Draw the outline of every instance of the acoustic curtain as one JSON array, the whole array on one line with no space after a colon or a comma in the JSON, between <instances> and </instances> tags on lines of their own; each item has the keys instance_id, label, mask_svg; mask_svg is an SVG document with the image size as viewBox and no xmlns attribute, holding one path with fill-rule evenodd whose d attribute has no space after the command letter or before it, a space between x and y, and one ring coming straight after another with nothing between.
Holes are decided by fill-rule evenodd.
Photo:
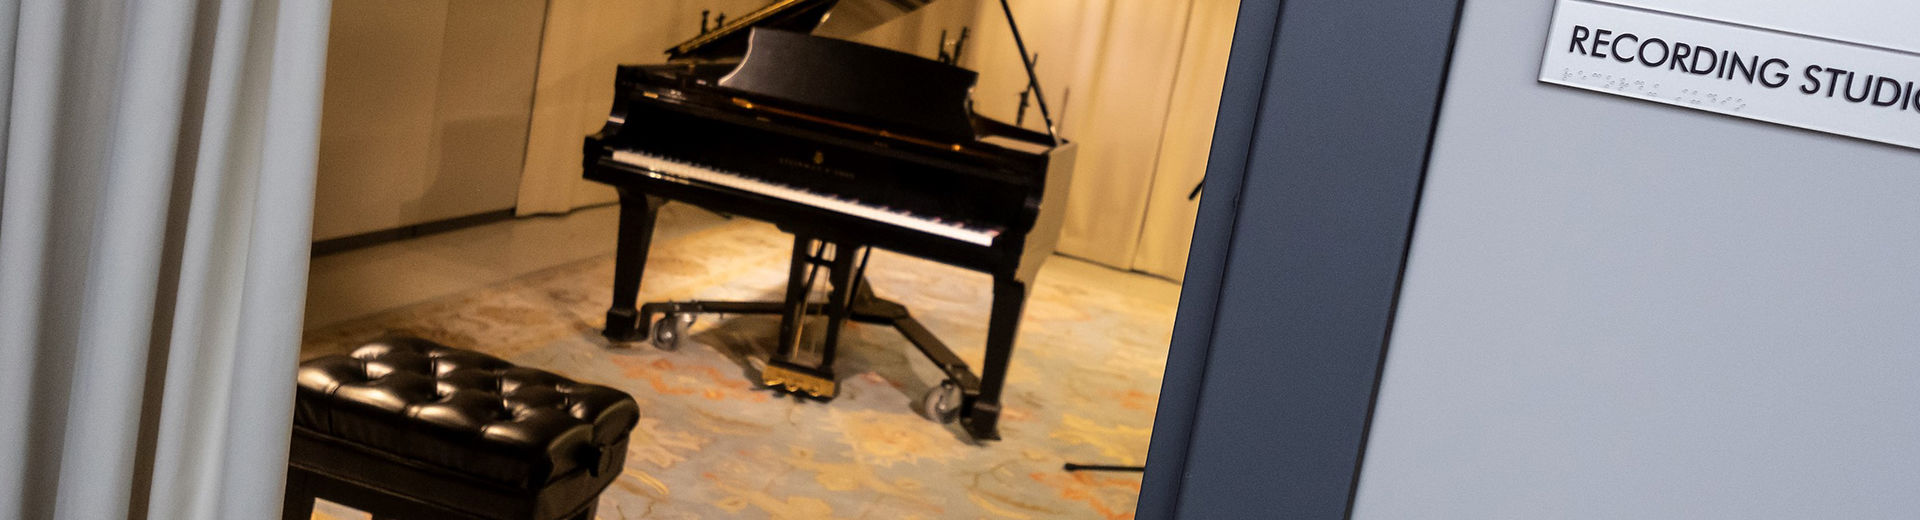
<instances>
[{"instance_id":1,"label":"acoustic curtain","mask_svg":"<svg viewBox=\"0 0 1920 520\"><path fill-rule=\"evenodd\" d=\"M1059 252L1120 269L1137 270L1176 279L1181 276L1198 203L1185 197L1203 173L1239 0L1016 0L1011 3L1030 52L1039 54L1037 68L1055 112L1059 133L1080 144ZM977 49L968 51L982 75L974 97L979 112L1011 119L1017 112L1017 94L1026 81L995 0L983 0ZM1027 125L1037 128L1037 113L1029 109Z\"/></svg>"},{"instance_id":2,"label":"acoustic curtain","mask_svg":"<svg viewBox=\"0 0 1920 520\"><path fill-rule=\"evenodd\" d=\"M1145 212L1130 265L1132 269L1177 280L1183 279L1198 208L1198 199L1189 199L1192 190L1204 177L1220 102L1220 98L1240 2L1233 0L1193 0L1188 17L1176 75L1172 84L1168 109L1146 198Z\"/></svg>"},{"instance_id":3,"label":"acoustic curtain","mask_svg":"<svg viewBox=\"0 0 1920 520\"><path fill-rule=\"evenodd\" d=\"M328 4L325 0L21 0L0 5L0 386L0 518L117 519L257 519L278 517L306 273L315 156Z\"/></svg>"}]
</instances>

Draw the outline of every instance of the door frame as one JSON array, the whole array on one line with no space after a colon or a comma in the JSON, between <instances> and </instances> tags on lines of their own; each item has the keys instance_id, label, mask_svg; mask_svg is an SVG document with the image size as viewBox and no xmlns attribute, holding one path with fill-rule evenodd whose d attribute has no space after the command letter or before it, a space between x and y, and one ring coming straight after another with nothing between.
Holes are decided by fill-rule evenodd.
<instances>
[{"instance_id":1,"label":"door frame","mask_svg":"<svg viewBox=\"0 0 1920 520\"><path fill-rule=\"evenodd\" d=\"M1246 0L1241 3L1200 205L1137 510L1137 518L1349 518L1385 355L1463 0L1405 0L1390 3L1341 0Z\"/></svg>"}]
</instances>

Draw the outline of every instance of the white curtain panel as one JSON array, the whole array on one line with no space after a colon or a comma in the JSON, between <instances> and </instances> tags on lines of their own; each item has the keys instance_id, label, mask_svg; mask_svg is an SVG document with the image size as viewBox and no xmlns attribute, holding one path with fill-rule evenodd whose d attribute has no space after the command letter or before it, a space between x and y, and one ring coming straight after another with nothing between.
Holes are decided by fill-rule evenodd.
<instances>
[{"instance_id":1,"label":"white curtain panel","mask_svg":"<svg viewBox=\"0 0 1920 520\"><path fill-rule=\"evenodd\" d=\"M279 516L307 262L328 5L327 0L16 0L0 7L0 273L0 451L0 519L265 519Z\"/></svg>"}]
</instances>

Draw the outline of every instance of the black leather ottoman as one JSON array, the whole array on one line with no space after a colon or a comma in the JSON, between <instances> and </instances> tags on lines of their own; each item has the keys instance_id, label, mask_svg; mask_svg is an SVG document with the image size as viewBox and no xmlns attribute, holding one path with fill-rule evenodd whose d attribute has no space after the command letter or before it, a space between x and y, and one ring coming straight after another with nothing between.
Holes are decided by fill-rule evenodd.
<instances>
[{"instance_id":1,"label":"black leather ottoman","mask_svg":"<svg viewBox=\"0 0 1920 520\"><path fill-rule=\"evenodd\" d=\"M307 520L317 497L373 513L376 518L525 520L592 519L599 493L622 472L630 432L638 420L637 404L628 394L602 386L579 383L546 371L520 367L494 357L413 338L391 338L365 344L346 356L328 356L307 361L300 366L284 518Z\"/></svg>"}]
</instances>

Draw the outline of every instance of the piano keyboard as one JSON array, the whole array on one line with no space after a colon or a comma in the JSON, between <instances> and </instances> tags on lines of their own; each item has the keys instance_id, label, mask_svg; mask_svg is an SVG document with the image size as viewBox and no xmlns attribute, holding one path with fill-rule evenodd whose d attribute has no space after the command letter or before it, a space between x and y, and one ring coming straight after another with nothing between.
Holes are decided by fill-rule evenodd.
<instances>
[{"instance_id":1,"label":"piano keyboard","mask_svg":"<svg viewBox=\"0 0 1920 520\"><path fill-rule=\"evenodd\" d=\"M975 228L920 215L879 207L785 185L768 182L737 174L644 153L622 150L612 150L611 157L614 161L639 168L675 177L717 185L883 223L915 230L983 246L992 246L998 230Z\"/></svg>"}]
</instances>

